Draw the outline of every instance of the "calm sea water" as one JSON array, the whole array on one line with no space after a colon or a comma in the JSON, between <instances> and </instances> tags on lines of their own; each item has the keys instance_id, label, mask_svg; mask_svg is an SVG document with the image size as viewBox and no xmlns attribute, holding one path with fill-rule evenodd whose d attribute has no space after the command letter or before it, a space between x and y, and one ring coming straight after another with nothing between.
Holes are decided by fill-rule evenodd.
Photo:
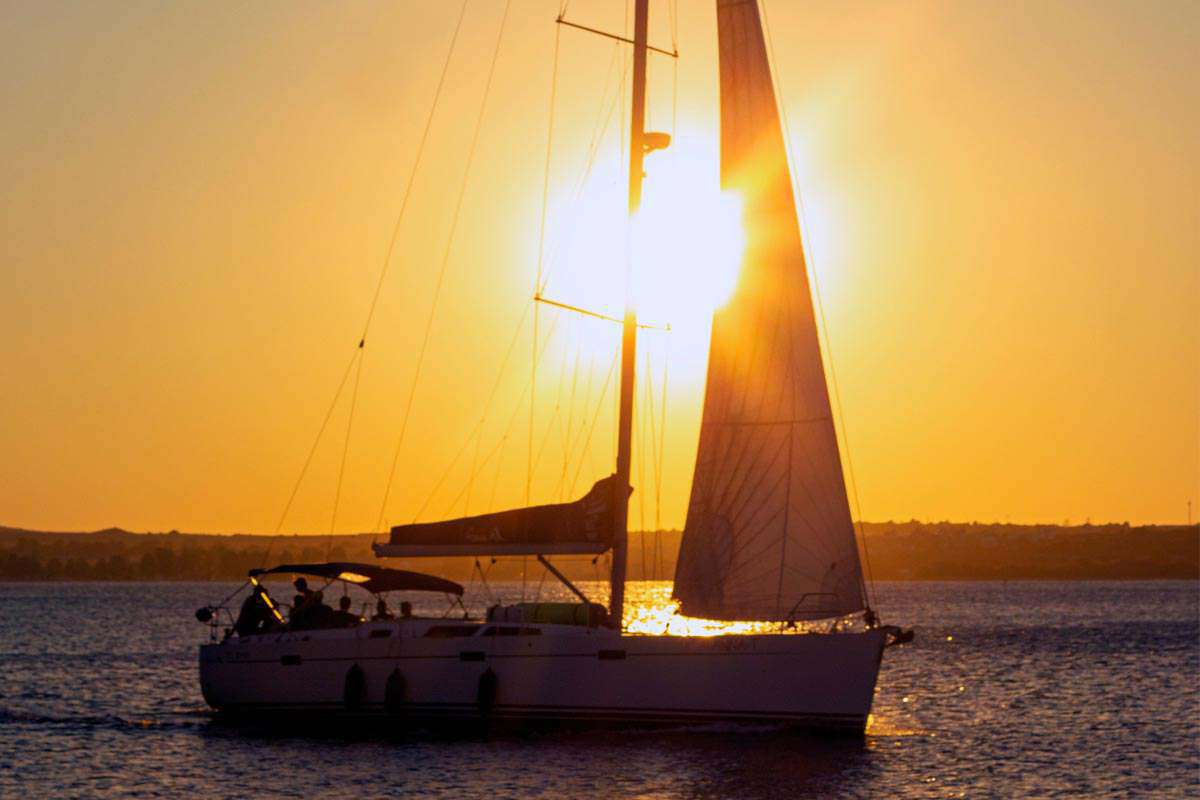
<instances>
[{"instance_id":1,"label":"calm sea water","mask_svg":"<svg viewBox=\"0 0 1200 800\"><path fill-rule=\"evenodd\" d=\"M418 734L386 741L312 729L289 732L228 726L210 718L197 687L196 648L207 632L191 618L195 607L223 597L231 587L215 584L0 584L0 797L239 797L364 798L423 794L453 797L1049 797L1183 797L1200 795L1200 584L1191 582L880 584L876 599L886 621L916 626L916 643L887 652L871 724L864 740L828 741L758 729L725 727L649 732L547 734L488 740L447 740ZM666 590L665 584L633 584L634 613L653 618ZM509 595L518 588L502 585L491 589Z\"/></svg>"}]
</instances>

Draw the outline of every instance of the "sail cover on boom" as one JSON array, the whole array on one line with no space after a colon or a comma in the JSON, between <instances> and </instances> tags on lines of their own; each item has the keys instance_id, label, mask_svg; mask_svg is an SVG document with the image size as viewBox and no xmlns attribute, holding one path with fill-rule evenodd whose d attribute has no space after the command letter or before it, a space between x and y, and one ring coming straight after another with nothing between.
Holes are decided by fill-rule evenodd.
<instances>
[{"instance_id":1,"label":"sail cover on boom","mask_svg":"<svg viewBox=\"0 0 1200 800\"><path fill-rule=\"evenodd\" d=\"M585 496L574 502L522 508L438 522L401 525L392 528L389 543L374 546L376 556L530 555L602 553L612 547L616 475L599 480Z\"/></svg>"},{"instance_id":2,"label":"sail cover on boom","mask_svg":"<svg viewBox=\"0 0 1200 800\"><path fill-rule=\"evenodd\" d=\"M674 593L687 616L729 620L819 619L853 613L864 607L861 570L842 472L785 149L757 4L752 0L717 0L721 99L721 172L723 188L742 194L746 245L738 287L728 304L714 314L705 401L690 503L676 574Z\"/></svg>"}]
</instances>

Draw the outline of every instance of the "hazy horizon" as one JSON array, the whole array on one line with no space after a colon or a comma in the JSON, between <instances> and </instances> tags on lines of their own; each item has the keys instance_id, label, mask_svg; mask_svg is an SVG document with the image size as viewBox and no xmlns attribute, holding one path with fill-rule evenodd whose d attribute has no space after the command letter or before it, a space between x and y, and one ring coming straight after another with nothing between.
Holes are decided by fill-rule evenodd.
<instances>
[{"instance_id":1,"label":"hazy horizon","mask_svg":"<svg viewBox=\"0 0 1200 800\"><path fill-rule=\"evenodd\" d=\"M0 532L81 535L114 532L151 536L176 534L188 536L237 536L328 539L334 537L386 536L387 531L340 531L332 534L315 530L283 530L279 532L242 530L206 531L171 528L134 530L118 525L107 525L95 528L70 530L39 529L16 526L0 522ZM1067 529L1089 527L1095 528L1128 527L1132 529L1200 527L1200 523L1192 522L1131 523L1127 520L1077 520L1018 522L999 520L922 520L911 518L903 520L854 520L855 526L877 527L910 525L931 526L1015 527ZM682 526L654 529L629 528L630 536L646 536L658 534L682 535Z\"/></svg>"},{"instance_id":2,"label":"hazy horizon","mask_svg":"<svg viewBox=\"0 0 1200 800\"><path fill-rule=\"evenodd\" d=\"M861 506L856 519L991 520L1033 525L1098 520L1177 524L1200 511L1200 84L1195 80L1200 3L1063 2L1041 7L984 3L787 3L765 2L822 305ZM0 225L8 290L0 294L0 359L8 385L0 404L0 523L29 529L273 531L360 334L457 15L457 5L364 2L350 5L10 2L0 12L7 69L0 71ZM570 201L617 73L612 42L554 26L557 2L513 4L474 163L386 523L522 505L526 491L530 300L536 267L552 61L556 32L561 45L547 231L552 297L601 307L620 295L620 271L589 273L570 254L603 238L622 193L620 109L599 140L595 169L576 207ZM503 4L470 4L369 338L335 531L374 530ZM616 331L543 308L537 398L532 502L575 498L611 470L613 402L599 402ZM683 527L707 356L704 314L668 305L670 374L663 476L656 487L651 433L636 431L632 529ZM676 145L647 161L647 196L666 206L717 186L716 45L712 3L680 4ZM328 533L347 417L344 396L282 529ZM672 130L671 64L652 58L649 121L654 130ZM568 19L620 31L622 4L573 2ZM559 431L599 408L589 446L566 456ZM660 391L667 338L644 333L655 393ZM511 340L517 344L480 436L470 439ZM670 47L666 3L652 3L651 41Z\"/></svg>"}]
</instances>

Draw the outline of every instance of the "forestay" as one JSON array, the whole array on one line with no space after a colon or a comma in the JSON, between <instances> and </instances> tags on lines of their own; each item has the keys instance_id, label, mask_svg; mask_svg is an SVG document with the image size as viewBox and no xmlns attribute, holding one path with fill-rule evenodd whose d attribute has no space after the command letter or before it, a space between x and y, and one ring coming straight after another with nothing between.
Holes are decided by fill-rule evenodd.
<instances>
[{"instance_id":1,"label":"forestay","mask_svg":"<svg viewBox=\"0 0 1200 800\"><path fill-rule=\"evenodd\" d=\"M859 557L841 467L788 166L758 8L754 0L717 0L721 91L721 172L723 188L742 195L746 248L738 286L729 303L714 315L707 387L692 492L675 581L675 595L687 616L729 620L774 620L826 618L855 612L865 607Z\"/></svg>"}]
</instances>

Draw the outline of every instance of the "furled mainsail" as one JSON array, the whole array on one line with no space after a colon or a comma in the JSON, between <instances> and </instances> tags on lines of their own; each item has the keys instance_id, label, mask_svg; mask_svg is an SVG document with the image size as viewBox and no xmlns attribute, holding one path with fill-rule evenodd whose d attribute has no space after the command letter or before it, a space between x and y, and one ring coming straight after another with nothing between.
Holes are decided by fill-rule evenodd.
<instances>
[{"instance_id":1,"label":"furled mainsail","mask_svg":"<svg viewBox=\"0 0 1200 800\"><path fill-rule=\"evenodd\" d=\"M427 556L579 553L602 553L613 546L616 475L597 481L586 495L573 502L521 508L475 516L430 523L416 523L392 527L389 543L374 545L377 556Z\"/></svg>"},{"instance_id":2,"label":"furled mainsail","mask_svg":"<svg viewBox=\"0 0 1200 800\"><path fill-rule=\"evenodd\" d=\"M705 401L690 503L673 592L687 616L731 620L817 619L849 614L864 607L861 569L838 450L790 176L758 8L755 0L717 0L720 76L722 187L742 195L746 246L738 286L729 303L714 315Z\"/></svg>"}]
</instances>

